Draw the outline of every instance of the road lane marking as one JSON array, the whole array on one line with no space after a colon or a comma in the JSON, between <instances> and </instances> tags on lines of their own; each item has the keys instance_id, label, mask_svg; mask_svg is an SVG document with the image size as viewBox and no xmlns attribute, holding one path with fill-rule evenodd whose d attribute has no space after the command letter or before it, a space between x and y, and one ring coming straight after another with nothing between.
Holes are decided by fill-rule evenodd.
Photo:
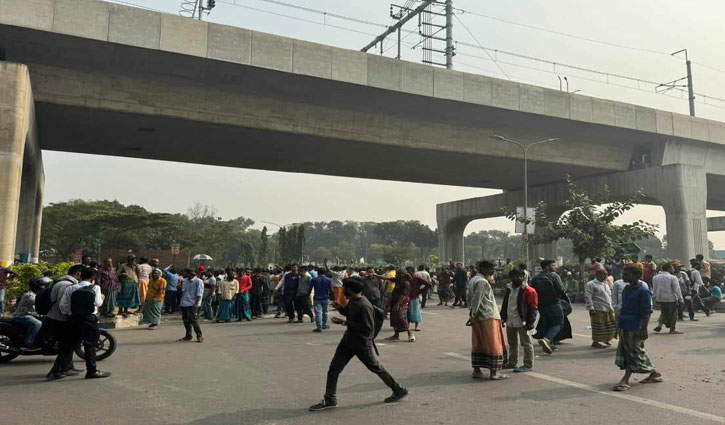
<instances>
[{"instance_id":1,"label":"road lane marking","mask_svg":"<svg viewBox=\"0 0 725 425\"><path fill-rule=\"evenodd\" d=\"M619 392L609 391L603 391L591 386L535 372L524 373L523 375L587 391L603 395L622 399L670 411L708 420L719 423L725 424L725 417L715 415L691 409L652 400ZM448 352L442 354L462 360L470 361L470 357L458 353Z\"/></svg>"},{"instance_id":2,"label":"road lane marking","mask_svg":"<svg viewBox=\"0 0 725 425\"><path fill-rule=\"evenodd\" d=\"M425 311L423 311L423 314L437 315L441 314L439 313Z\"/></svg>"}]
</instances>

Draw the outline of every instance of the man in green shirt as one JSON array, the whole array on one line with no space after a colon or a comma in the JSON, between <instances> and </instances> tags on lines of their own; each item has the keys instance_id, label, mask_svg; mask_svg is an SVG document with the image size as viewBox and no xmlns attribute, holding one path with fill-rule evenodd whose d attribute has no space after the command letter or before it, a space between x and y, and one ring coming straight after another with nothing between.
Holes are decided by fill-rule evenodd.
<instances>
[{"instance_id":1,"label":"man in green shirt","mask_svg":"<svg viewBox=\"0 0 725 425\"><path fill-rule=\"evenodd\" d=\"M717 285L711 282L705 284L706 286L702 287L702 292L709 295L705 297L701 297L702 302L709 310L714 310L716 305L721 301L722 295L722 289Z\"/></svg>"}]
</instances>

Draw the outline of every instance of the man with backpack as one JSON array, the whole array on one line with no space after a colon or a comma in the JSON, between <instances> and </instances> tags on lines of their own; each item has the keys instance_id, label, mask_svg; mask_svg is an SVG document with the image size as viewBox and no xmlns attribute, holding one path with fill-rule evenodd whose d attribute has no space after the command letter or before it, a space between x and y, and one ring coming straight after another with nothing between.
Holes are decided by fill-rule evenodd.
<instances>
[{"instance_id":1,"label":"man with backpack","mask_svg":"<svg viewBox=\"0 0 725 425\"><path fill-rule=\"evenodd\" d=\"M338 407L336 396L337 384L339 375L351 359L356 356L369 370L379 376L386 385L393 390L392 395L384 400L388 403L396 402L405 398L408 394L408 390L400 385L378 362L374 342L374 338L382 325L383 315L381 310L377 312L370 302L362 294L364 284L360 278L348 278L343 281L344 294L349 300L347 306L343 307L337 303L333 304L345 318L344 320L338 317L332 318L332 322L348 328L338 346L329 368L327 376L326 392L323 400L319 403L310 407L309 411L317 411Z\"/></svg>"},{"instance_id":2,"label":"man with backpack","mask_svg":"<svg viewBox=\"0 0 725 425\"><path fill-rule=\"evenodd\" d=\"M96 347L99 335L98 322L97 316L99 307L103 305L104 297L99 286L94 284L96 270L89 268L83 268L80 275L81 281L68 287L59 302L60 312L70 317L69 323L70 327L69 331L72 336L73 347L82 341L85 352L86 372L85 379L96 379L109 377L112 373L98 371L96 367Z\"/></svg>"},{"instance_id":3,"label":"man with backpack","mask_svg":"<svg viewBox=\"0 0 725 425\"><path fill-rule=\"evenodd\" d=\"M54 335L58 343L58 354L53 366L47 376L47 380L54 380L76 375L81 372L73 367L73 355L74 345L68 316L61 312L59 302L67 288L78 283L84 266L80 263L70 267L67 274L59 279L50 287L37 295L35 305L37 314L45 315L43 326L50 334Z\"/></svg>"}]
</instances>

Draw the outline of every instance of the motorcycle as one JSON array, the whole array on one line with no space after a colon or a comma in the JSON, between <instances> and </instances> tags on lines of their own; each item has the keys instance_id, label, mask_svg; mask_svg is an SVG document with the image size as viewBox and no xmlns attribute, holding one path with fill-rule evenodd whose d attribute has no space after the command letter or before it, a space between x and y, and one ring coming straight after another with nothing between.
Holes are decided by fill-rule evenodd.
<instances>
[{"instance_id":1,"label":"motorcycle","mask_svg":"<svg viewBox=\"0 0 725 425\"><path fill-rule=\"evenodd\" d=\"M39 350L30 352L21 350L23 346L25 330L20 325L13 323L13 320L9 318L0 318L0 363L6 363L21 355L35 355L54 356L58 354L58 343L55 336L47 334L42 327L36 338L35 345L40 346ZM100 328L99 331L99 336L96 348L96 360L101 361L111 356L115 351L117 344L115 337L105 329ZM82 344L78 344L74 349L76 355L81 359L85 359L85 351Z\"/></svg>"}]
</instances>

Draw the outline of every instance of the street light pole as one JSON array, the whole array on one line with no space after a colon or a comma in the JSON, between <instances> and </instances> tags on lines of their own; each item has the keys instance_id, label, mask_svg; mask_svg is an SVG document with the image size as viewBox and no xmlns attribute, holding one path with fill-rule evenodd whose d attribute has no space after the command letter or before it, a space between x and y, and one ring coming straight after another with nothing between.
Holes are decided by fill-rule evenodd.
<instances>
[{"instance_id":1,"label":"street light pole","mask_svg":"<svg viewBox=\"0 0 725 425\"><path fill-rule=\"evenodd\" d=\"M492 134L491 138L507 142L516 145L521 149L523 154L524 184L523 192L524 198L524 222L523 220L524 226L522 234L523 239L524 255L525 264L529 267L529 252L528 223L528 151L532 146L560 140L559 138L552 138L539 141L525 145L522 143L512 140L500 135Z\"/></svg>"}]
</instances>

